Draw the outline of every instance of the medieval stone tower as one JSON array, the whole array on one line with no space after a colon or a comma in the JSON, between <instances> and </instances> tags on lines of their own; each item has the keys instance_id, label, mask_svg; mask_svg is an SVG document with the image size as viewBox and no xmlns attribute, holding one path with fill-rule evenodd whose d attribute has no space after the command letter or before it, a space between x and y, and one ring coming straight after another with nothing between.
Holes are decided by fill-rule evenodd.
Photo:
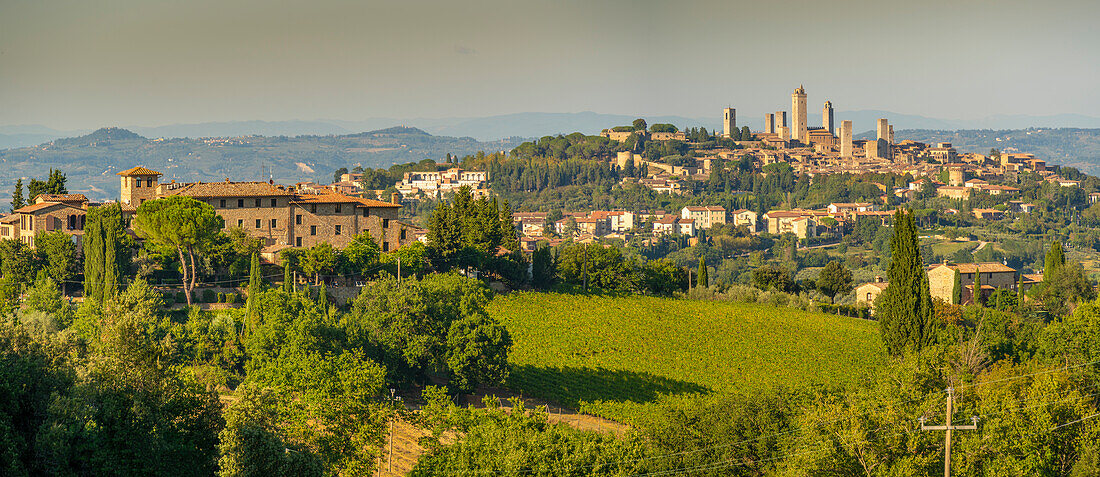
<instances>
[{"instance_id":1,"label":"medieval stone tower","mask_svg":"<svg viewBox=\"0 0 1100 477\"><path fill-rule=\"evenodd\" d=\"M736 122L736 110L733 108L725 108L723 118L723 137L730 137L732 132L737 129Z\"/></svg>"},{"instance_id":2,"label":"medieval stone tower","mask_svg":"<svg viewBox=\"0 0 1100 477\"><path fill-rule=\"evenodd\" d=\"M791 94L792 105L792 123L791 131L792 139L808 144L807 123L807 110L806 93L802 85Z\"/></svg>"},{"instance_id":3,"label":"medieval stone tower","mask_svg":"<svg viewBox=\"0 0 1100 477\"><path fill-rule=\"evenodd\" d=\"M840 131L841 151L841 157L852 157L853 151L853 138L852 140L853 122L850 120L842 120Z\"/></svg>"},{"instance_id":4,"label":"medieval stone tower","mask_svg":"<svg viewBox=\"0 0 1100 477\"><path fill-rule=\"evenodd\" d=\"M830 133L834 133L834 113L832 104L829 100L824 103L822 114L822 127Z\"/></svg>"},{"instance_id":5,"label":"medieval stone tower","mask_svg":"<svg viewBox=\"0 0 1100 477\"><path fill-rule=\"evenodd\" d=\"M117 173L121 180L120 199L121 203L135 206L139 206L142 202L156 198L161 173L141 166L137 166Z\"/></svg>"}]
</instances>

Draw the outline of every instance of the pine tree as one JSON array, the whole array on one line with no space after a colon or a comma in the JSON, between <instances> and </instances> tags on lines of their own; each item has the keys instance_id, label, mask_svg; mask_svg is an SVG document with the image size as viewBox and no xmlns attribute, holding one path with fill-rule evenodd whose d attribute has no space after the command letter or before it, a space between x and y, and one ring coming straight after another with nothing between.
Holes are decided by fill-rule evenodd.
<instances>
[{"instance_id":1,"label":"pine tree","mask_svg":"<svg viewBox=\"0 0 1100 477\"><path fill-rule=\"evenodd\" d=\"M919 240L913 216L900 208L895 212L893 236L891 242L891 263L888 272L889 284L876 302L876 310L884 343L888 352L896 357L908 349L918 350L930 344L933 337L934 313L930 295L928 279L920 252Z\"/></svg>"},{"instance_id":2,"label":"pine tree","mask_svg":"<svg viewBox=\"0 0 1100 477\"><path fill-rule=\"evenodd\" d=\"M1043 276L1044 283L1048 283L1053 280L1057 273L1061 271L1065 263L1065 258L1060 241L1054 241L1051 246L1045 257Z\"/></svg>"},{"instance_id":3,"label":"pine tree","mask_svg":"<svg viewBox=\"0 0 1100 477\"><path fill-rule=\"evenodd\" d=\"M957 305L961 304L962 300L962 293L961 274L957 268L954 271L954 282L952 294L952 304Z\"/></svg>"},{"instance_id":4,"label":"pine tree","mask_svg":"<svg viewBox=\"0 0 1100 477\"><path fill-rule=\"evenodd\" d=\"M704 257L700 257L699 262L699 271L698 282L699 286L705 288L709 288L709 276L705 259Z\"/></svg>"},{"instance_id":5,"label":"pine tree","mask_svg":"<svg viewBox=\"0 0 1100 477\"><path fill-rule=\"evenodd\" d=\"M981 291L982 287L981 280L980 276L981 276L979 264L975 264L975 273L973 289L972 300L972 304L980 305L984 305L983 300L982 292Z\"/></svg>"},{"instance_id":6,"label":"pine tree","mask_svg":"<svg viewBox=\"0 0 1100 477\"><path fill-rule=\"evenodd\" d=\"M11 210L13 212L18 209L26 205L23 193L23 187L24 189L22 178L18 178L12 197Z\"/></svg>"}]
</instances>

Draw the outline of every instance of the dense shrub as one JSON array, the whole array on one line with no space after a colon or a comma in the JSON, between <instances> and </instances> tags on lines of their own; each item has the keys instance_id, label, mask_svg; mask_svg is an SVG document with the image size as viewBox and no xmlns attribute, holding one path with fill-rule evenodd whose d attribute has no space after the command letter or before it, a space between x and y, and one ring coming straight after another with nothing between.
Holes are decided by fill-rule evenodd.
<instances>
[{"instance_id":1,"label":"dense shrub","mask_svg":"<svg viewBox=\"0 0 1100 477\"><path fill-rule=\"evenodd\" d=\"M218 298L217 294L218 293L211 289L207 289L202 292L202 302L207 303L216 303Z\"/></svg>"}]
</instances>

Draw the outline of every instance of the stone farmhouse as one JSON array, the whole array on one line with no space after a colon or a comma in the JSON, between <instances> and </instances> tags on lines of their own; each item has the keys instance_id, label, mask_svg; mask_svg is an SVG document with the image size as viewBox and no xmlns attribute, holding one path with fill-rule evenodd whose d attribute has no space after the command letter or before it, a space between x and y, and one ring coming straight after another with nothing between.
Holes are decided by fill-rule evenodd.
<instances>
[{"instance_id":1,"label":"stone farmhouse","mask_svg":"<svg viewBox=\"0 0 1100 477\"><path fill-rule=\"evenodd\" d=\"M981 274L982 298L986 298L996 290L1001 289L1016 292L1018 284L1017 270L997 262L983 262L979 263L940 264L929 267L927 272L929 281L930 292L933 298L939 298L951 303L954 287L954 274L958 269L962 288L962 303L970 303L974 295L973 286L976 272Z\"/></svg>"},{"instance_id":2,"label":"stone farmhouse","mask_svg":"<svg viewBox=\"0 0 1100 477\"><path fill-rule=\"evenodd\" d=\"M209 203L223 219L226 227L239 227L251 235L263 239L267 247L310 247L325 242L342 249L357 235L369 231L383 251L391 251L416 239L418 227L398 221L399 204L349 196L331 191L314 191L320 193L306 193L294 188L267 182L233 182L159 183L160 173L140 166L117 173L122 180L121 199L124 208L134 209L144 201L176 195L190 197Z\"/></svg>"}]
</instances>

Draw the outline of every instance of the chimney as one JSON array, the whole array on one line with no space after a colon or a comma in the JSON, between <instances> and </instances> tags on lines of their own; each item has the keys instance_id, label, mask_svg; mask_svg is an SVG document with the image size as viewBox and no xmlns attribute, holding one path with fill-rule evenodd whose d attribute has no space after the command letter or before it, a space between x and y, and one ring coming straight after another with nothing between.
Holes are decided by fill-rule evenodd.
<instances>
[{"instance_id":1,"label":"chimney","mask_svg":"<svg viewBox=\"0 0 1100 477\"><path fill-rule=\"evenodd\" d=\"M401 195L400 192L395 192L391 194L391 203L399 205L401 204L401 200L400 199Z\"/></svg>"},{"instance_id":2,"label":"chimney","mask_svg":"<svg viewBox=\"0 0 1100 477\"><path fill-rule=\"evenodd\" d=\"M884 281L882 276L881 275L877 275L874 277L876 283L881 283Z\"/></svg>"}]
</instances>

